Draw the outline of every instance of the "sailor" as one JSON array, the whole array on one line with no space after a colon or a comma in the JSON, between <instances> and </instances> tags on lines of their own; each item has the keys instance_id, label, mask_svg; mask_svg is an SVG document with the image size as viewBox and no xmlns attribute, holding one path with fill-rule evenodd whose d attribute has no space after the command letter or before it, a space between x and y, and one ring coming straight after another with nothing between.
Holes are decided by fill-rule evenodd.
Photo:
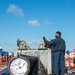
<instances>
[{"instance_id":1,"label":"sailor","mask_svg":"<svg viewBox=\"0 0 75 75\"><path fill-rule=\"evenodd\" d=\"M0 47L0 55L2 55L3 57L4 52L2 51L2 47Z\"/></svg>"},{"instance_id":2,"label":"sailor","mask_svg":"<svg viewBox=\"0 0 75 75\"><path fill-rule=\"evenodd\" d=\"M65 42L61 37L61 32L59 31L57 31L55 35L55 39L54 39L50 41L48 41L44 36L43 39L47 48L51 48L52 54L52 67L55 74L56 75L60 75L58 74L63 75L64 75L64 67L65 69L64 60L65 51L66 47ZM60 69L60 74L59 72Z\"/></svg>"}]
</instances>

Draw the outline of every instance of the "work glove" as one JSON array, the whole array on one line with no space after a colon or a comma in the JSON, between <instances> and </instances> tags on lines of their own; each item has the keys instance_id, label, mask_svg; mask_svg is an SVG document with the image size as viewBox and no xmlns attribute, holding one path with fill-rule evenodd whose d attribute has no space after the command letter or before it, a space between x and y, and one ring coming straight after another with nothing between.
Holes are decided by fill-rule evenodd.
<instances>
[{"instance_id":1,"label":"work glove","mask_svg":"<svg viewBox=\"0 0 75 75\"><path fill-rule=\"evenodd\" d=\"M44 40L47 38L43 37L43 41Z\"/></svg>"}]
</instances>

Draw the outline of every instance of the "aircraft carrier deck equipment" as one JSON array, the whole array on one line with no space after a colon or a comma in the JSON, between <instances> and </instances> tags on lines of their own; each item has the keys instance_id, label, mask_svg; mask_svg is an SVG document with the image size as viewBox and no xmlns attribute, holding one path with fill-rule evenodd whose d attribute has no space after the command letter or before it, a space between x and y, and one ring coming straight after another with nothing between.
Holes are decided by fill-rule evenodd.
<instances>
[{"instance_id":1,"label":"aircraft carrier deck equipment","mask_svg":"<svg viewBox=\"0 0 75 75\"><path fill-rule=\"evenodd\" d=\"M44 47L44 45L45 45L43 41L42 40L39 44L39 48L37 49L30 49L30 47L26 45L26 42L24 41L19 40L17 41L18 49L15 49L14 52L14 58L11 59L8 66L9 71L10 75L51 75L52 74L52 70L51 55L51 50L47 48Z\"/></svg>"}]
</instances>

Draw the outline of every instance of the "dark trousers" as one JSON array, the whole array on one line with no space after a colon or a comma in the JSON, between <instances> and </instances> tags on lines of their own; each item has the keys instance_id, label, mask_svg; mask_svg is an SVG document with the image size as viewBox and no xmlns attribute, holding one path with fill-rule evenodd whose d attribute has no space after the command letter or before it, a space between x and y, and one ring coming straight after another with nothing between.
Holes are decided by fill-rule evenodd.
<instances>
[{"instance_id":1,"label":"dark trousers","mask_svg":"<svg viewBox=\"0 0 75 75\"><path fill-rule=\"evenodd\" d=\"M56 75L64 75L64 67L65 69L64 60L64 52L61 52L60 51L52 53L52 67L55 74Z\"/></svg>"}]
</instances>

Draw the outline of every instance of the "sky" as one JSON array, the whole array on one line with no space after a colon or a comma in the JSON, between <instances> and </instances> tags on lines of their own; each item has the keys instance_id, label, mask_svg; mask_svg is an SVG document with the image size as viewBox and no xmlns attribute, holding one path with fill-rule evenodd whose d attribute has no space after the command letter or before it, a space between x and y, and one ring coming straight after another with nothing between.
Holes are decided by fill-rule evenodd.
<instances>
[{"instance_id":1,"label":"sky","mask_svg":"<svg viewBox=\"0 0 75 75\"><path fill-rule=\"evenodd\" d=\"M54 39L55 37L55 32L57 31L61 31L62 33L62 37L66 42L66 50L71 50L71 52L74 48L75 50L75 0L0 0L0 46L4 48L3 49L4 51L8 51L10 52L17 48L16 43L17 39L20 38L21 40L25 40L30 47L33 48L37 48L38 46L38 42L42 39L44 35L48 40Z\"/></svg>"}]
</instances>

